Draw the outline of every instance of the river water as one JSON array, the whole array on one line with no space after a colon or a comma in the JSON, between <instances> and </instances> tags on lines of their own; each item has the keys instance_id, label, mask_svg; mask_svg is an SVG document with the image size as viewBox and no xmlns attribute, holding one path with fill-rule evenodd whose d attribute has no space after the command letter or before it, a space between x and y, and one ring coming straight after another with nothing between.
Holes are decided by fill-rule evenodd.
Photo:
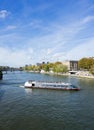
<instances>
[{"instance_id":1,"label":"river water","mask_svg":"<svg viewBox=\"0 0 94 130\"><path fill-rule=\"evenodd\" d=\"M58 76L45 75L36 73L16 72L9 72L6 74L4 74L4 77L2 81L0 81L0 130L94 130L94 80L92 79L78 78L74 77ZM25 83L23 82L33 79L31 80L44 81L59 81L70 82L76 86L80 86L81 90L79 91L71 91L51 90L47 90L33 89L35 90L29 89L25 89L21 87L19 87Z\"/></svg>"}]
</instances>

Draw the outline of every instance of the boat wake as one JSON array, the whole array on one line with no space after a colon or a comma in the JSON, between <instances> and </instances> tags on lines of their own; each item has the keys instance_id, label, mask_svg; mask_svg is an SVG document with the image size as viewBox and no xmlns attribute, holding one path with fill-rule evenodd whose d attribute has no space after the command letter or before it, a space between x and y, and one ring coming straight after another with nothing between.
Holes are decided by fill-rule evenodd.
<instances>
[{"instance_id":1,"label":"boat wake","mask_svg":"<svg viewBox=\"0 0 94 130\"><path fill-rule=\"evenodd\" d=\"M22 85L18 87L24 88L24 85Z\"/></svg>"}]
</instances>

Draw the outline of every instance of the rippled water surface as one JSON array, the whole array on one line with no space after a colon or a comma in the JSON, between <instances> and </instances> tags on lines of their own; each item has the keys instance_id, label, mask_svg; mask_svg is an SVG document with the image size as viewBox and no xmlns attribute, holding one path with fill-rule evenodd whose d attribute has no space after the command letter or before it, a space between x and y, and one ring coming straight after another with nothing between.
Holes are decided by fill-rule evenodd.
<instances>
[{"instance_id":1,"label":"rippled water surface","mask_svg":"<svg viewBox=\"0 0 94 130\"><path fill-rule=\"evenodd\" d=\"M0 130L94 130L94 80L92 79L88 79L72 77L56 76L52 76L34 73L16 72L9 72L6 74L4 74L4 78L0 83ZM70 82L76 86L80 86L81 90L79 91L69 91L51 90L47 90L33 89L35 90L29 89L25 89L21 87L20 86L24 84L25 80L26 81L30 79L34 80L49 81L59 81Z\"/></svg>"}]
</instances>

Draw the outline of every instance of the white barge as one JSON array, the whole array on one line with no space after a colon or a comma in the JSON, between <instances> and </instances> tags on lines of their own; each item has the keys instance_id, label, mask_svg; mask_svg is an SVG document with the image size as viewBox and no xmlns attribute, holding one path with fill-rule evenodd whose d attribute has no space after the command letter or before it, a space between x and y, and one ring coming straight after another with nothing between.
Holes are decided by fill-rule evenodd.
<instances>
[{"instance_id":1,"label":"white barge","mask_svg":"<svg viewBox=\"0 0 94 130\"><path fill-rule=\"evenodd\" d=\"M26 81L24 85L25 88L33 88L31 89L35 88L38 89L36 88L41 89L50 89L63 90L80 90L80 88L73 85L69 83L59 82L48 82L36 81L28 80L30 81Z\"/></svg>"}]
</instances>

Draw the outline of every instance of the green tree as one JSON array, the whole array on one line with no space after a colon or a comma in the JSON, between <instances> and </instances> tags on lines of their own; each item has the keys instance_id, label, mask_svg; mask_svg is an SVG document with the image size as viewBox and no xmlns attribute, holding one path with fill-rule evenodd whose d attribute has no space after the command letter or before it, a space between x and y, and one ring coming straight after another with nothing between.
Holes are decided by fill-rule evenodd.
<instances>
[{"instance_id":1,"label":"green tree","mask_svg":"<svg viewBox=\"0 0 94 130\"><path fill-rule=\"evenodd\" d=\"M92 58L83 58L78 61L78 65L79 69L83 69L90 70L92 66L94 63L94 59Z\"/></svg>"},{"instance_id":2,"label":"green tree","mask_svg":"<svg viewBox=\"0 0 94 130\"><path fill-rule=\"evenodd\" d=\"M87 58L83 58L78 61L78 65L79 69L87 69Z\"/></svg>"},{"instance_id":3,"label":"green tree","mask_svg":"<svg viewBox=\"0 0 94 130\"><path fill-rule=\"evenodd\" d=\"M94 63L90 69L90 73L94 75Z\"/></svg>"},{"instance_id":4,"label":"green tree","mask_svg":"<svg viewBox=\"0 0 94 130\"><path fill-rule=\"evenodd\" d=\"M43 68L44 70L44 71L48 72L49 70L49 65L47 64L45 64Z\"/></svg>"},{"instance_id":5,"label":"green tree","mask_svg":"<svg viewBox=\"0 0 94 130\"><path fill-rule=\"evenodd\" d=\"M87 62L88 70L90 70L94 64L94 59L92 58L88 58Z\"/></svg>"},{"instance_id":6,"label":"green tree","mask_svg":"<svg viewBox=\"0 0 94 130\"><path fill-rule=\"evenodd\" d=\"M53 72L60 73L66 73L68 70L67 66L66 66L62 64L54 64L53 68Z\"/></svg>"}]
</instances>

